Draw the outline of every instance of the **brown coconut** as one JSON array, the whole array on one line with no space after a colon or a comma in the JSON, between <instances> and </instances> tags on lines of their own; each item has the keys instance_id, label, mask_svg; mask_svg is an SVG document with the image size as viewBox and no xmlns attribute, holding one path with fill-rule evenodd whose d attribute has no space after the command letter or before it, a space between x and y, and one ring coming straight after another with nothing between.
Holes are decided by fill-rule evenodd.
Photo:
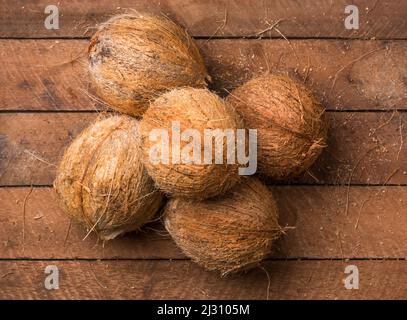
<instances>
[{"instance_id":1,"label":"brown coconut","mask_svg":"<svg viewBox=\"0 0 407 320\"><path fill-rule=\"evenodd\" d=\"M326 145L327 125L324 112L324 107L316 100L311 92L303 84L284 76L265 74L249 81L231 92L227 99L243 117L246 127L252 129L257 129L258 147L258 169L261 174L275 180L281 180L296 176L305 171L316 159Z\"/></svg>"},{"instance_id":2,"label":"brown coconut","mask_svg":"<svg viewBox=\"0 0 407 320\"><path fill-rule=\"evenodd\" d=\"M203 199L222 194L232 187L239 180L237 160L234 164L227 164L227 141L223 138L223 147L222 164L215 164L216 153L213 148L211 163L204 163L204 129L218 129L222 130L229 129L235 130L243 127L242 121L236 112L220 98L206 89L198 89L186 87L175 89L166 93L154 101L144 115L140 123L140 129L144 156L143 160L149 174L159 188L168 194L173 196ZM172 124L179 121L181 134L186 129L198 130L201 141L201 147L198 152L202 161L197 163L175 163L172 157L172 148L173 144L172 133ZM156 129L165 129L169 134L169 164L152 162L150 156L151 149L158 143L150 140L150 133ZM181 151L188 143L193 143L193 139L180 142Z\"/></svg>"},{"instance_id":3,"label":"brown coconut","mask_svg":"<svg viewBox=\"0 0 407 320\"><path fill-rule=\"evenodd\" d=\"M138 130L139 124L137 120L127 116L113 116L94 123L83 131L72 143L66 151L59 166L56 179L54 185L64 210L75 220L85 225L89 231L95 231L102 240L109 240L123 233L139 229L142 225L151 220L162 202L162 195L154 186L153 181L149 178L141 161L140 140Z\"/></svg>"},{"instance_id":4,"label":"brown coconut","mask_svg":"<svg viewBox=\"0 0 407 320\"><path fill-rule=\"evenodd\" d=\"M198 48L194 41L185 30L164 16L156 16L134 13L115 16L100 26L98 30L92 38L89 47L89 65L90 75L97 93L112 109L135 116L141 116L147 108L151 99L156 97L161 93L173 88L182 86L205 87L208 76L205 65Z\"/></svg>"},{"instance_id":5,"label":"brown coconut","mask_svg":"<svg viewBox=\"0 0 407 320\"><path fill-rule=\"evenodd\" d=\"M282 229L278 223L278 212L276 204L270 190L254 177L246 177L236 186L229 191L225 196L210 199L199 202L189 199L174 198L170 200L165 209L164 216L164 225L177 244L188 257L209 270L216 270L224 274L248 269L255 266L269 254L274 242L282 233Z\"/></svg>"}]
</instances>

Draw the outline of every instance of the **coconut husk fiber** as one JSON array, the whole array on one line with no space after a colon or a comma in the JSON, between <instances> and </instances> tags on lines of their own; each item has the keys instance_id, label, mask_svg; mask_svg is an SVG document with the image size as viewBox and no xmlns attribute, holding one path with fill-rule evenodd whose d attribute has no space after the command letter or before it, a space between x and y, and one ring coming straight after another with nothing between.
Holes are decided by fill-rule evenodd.
<instances>
[{"instance_id":1,"label":"coconut husk fiber","mask_svg":"<svg viewBox=\"0 0 407 320\"><path fill-rule=\"evenodd\" d=\"M183 86L200 87L206 87L206 82L209 78L203 59L195 42L186 31L164 16L157 16L135 13L117 15L101 25L90 41L89 50L89 67L90 75L97 93L109 106L118 111L134 116L141 116L147 108L151 99L155 98L161 93L170 89Z\"/></svg>"},{"instance_id":2,"label":"coconut husk fiber","mask_svg":"<svg viewBox=\"0 0 407 320\"><path fill-rule=\"evenodd\" d=\"M326 145L327 125L323 106L317 102L313 95L303 84L285 76L266 74L261 76L254 78L231 92L227 99L243 117L246 127L252 129L257 129L258 145L258 172L263 175L275 180L282 180L294 177L305 171L316 159Z\"/></svg>"},{"instance_id":3,"label":"coconut husk fiber","mask_svg":"<svg viewBox=\"0 0 407 320\"><path fill-rule=\"evenodd\" d=\"M158 187L166 193L173 196L203 199L222 194L232 187L239 179L237 162L231 164L227 164L227 140L223 139L222 164L215 164L216 151L212 148L212 160L204 164L204 129L236 130L243 127L242 121L236 112L220 98L206 89L198 89L186 87L175 89L166 93L154 101L144 115L140 123L140 129L144 156L143 160L149 174L153 179ZM179 122L181 134L184 130L190 129L197 130L201 143L198 152L201 162L185 163L186 162L177 163L172 156L173 149L172 126L173 122ZM158 142L150 140L150 133L156 129L163 129L169 133L169 163L152 163L150 156L150 152ZM180 150L193 142L193 138L189 140L180 142ZM190 155L195 154L191 151Z\"/></svg>"},{"instance_id":4,"label":"coconut husk fiber","mask_svg":"<svg viewBox=\"0 0 407 320\"><path fill-rule=\"evenodd\" d=\"M106 240L112 239L123 233L139 229L143 225L151 220L160 206L163 198L162 194L154 187L153 181L149 178L141 161L139 126L139 122L133 118L126 116L112 116L96 122L83 131L66 150L57 172L57 176L54 185L62 206L67 213L75 220L85 225L89 231L95 231L101 239Z\"/></svg>"},{"instance_id":5,"label":"coconut husk fiber","mask_svg":"<svg viewBox=\"0 0 407 320\"><path fill-rule=\"evenodd\" d=\"M190 199L173 198L167 203L164 213L164 225L176 243L188 257L207 269L220 271L223 275L234 272L245 270L255 266L269 254L274 242L282 234L282 229L278 223L278 210L271 191L256 178L252 177L244 177L241 182L229 191L226 195L198 202Z\"/></svg>"}]
</instances>

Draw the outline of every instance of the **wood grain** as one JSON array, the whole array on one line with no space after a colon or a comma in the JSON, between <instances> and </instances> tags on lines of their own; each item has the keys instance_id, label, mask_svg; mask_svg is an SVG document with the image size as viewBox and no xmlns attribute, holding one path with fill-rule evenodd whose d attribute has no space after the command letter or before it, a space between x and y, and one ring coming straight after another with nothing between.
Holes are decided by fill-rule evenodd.
<instances>
[{"instance_id":1,"label":"wood grain","mask_svg":"<svg viewBox=\"0 0 407 320\"><path fill-rule=\"evenodd\" d=\"M407 241L406 227L407 187L351 187L349 190L345 187L313 186L281 186L272 188L276 197L280 211L280 222L282 226L295 227L287 230L287 235L277 242L272 258L316 258L321 259L344 258L407 258L407 251L404 245ZM30 188L0 188L0 259L20 259L24 258L45 259L175 259L185 257L170 238L159 222L149 224L139 233L133 233L118 239L104 243L98 243L94 234L83 240L87 232L83 227L74 223L70 227L69 219L59 206L57 196L52 188L35 188L29 196ZM25 216L25 234L23 242L23 211L24 201L26 205ZM349 209L346 213L347 195L349 194Z\"/></svg>"},{"instance_id":2,"label":"wood grain","mask_svg":"<svg viewBox=\"0 0 407 320\"><path fill-rule=\"evenodd\" d=\"M282 19L278 26L279 30L287 37L384 38L407 38L407 26L405 16L407 5L404 1L396 1L386 0L380 1L358 0L350 2L343 0L338 1L310 0L300 1L290 0L282 2L277 0L258 1L254 0L247 1L231 0L210 1L194 0L117 0L113 1L103 0L96 4L77 0L71 1L65 0L56 2L60 13L59 30L47 30L44 26L44 20L48 15L44 13L44 8L51 3L44 0L29 2L21 0L13 1L1 0L0 5L2 9L0 24L0 37L42 38L47 37L86 37L92 34L96 24L105 20L112 15L134 9L143 12L149 12L168 15L188 29L192 35L203 37L218 37L231 36L235 37L254 36L270 27L273 22ZM358 30L347 30L344 25L344 19L349 15L345 13L345 7L350 4L358 5L360 20L360 26ZM267 36L280 37L279 33L274 31L263 33Z\"/></svg>"},{"instance_id":3,"label":"wood grain","mask_svg":"<svg viewBox=\"0 0 407 320\"><path fill-rule=\"evenodd\" d=\"M60 30L47 30L44 25L46 1L0 0L0 57L4 67L0 69L0 299L378 299L407 299L407 251L405 247L407 240L407 159L405 130L407 103L407 35L407 2L386 0L381 1L353 0L360 10L360 30L346 30L344 26L344 8L350 1L306 1L170 0L102 0L95 4L77 0L56 2L60 12ZM93 235L83 240L87 230L69 220L61 210L54 190L47 186L53 183L56 166L66 146L98 115L93 111L106 109L93 92L86 73L86 50L89 36L94 32L96 24L129 8L168 15L185 27L197 38L213 81L211 88L222 96L251 77L268 71L290 75L306 83L327 108L330 125L329 146L311 169L289 185L271 186L279 205L281 225L291 227L262 266L244 274L223 278L213 272L207 272L187 259L175 245L158 220L147 225L143 230L103 244ZM346 290L343 283L345 266L353 264L360 268L360 290ZM61 273L60 289L48 291L44 287L46 265L57 265ZM262 33L280 18L277 28ZM40 187L30 188L31 183Z\"/></svg>"},{"instance_id":4,"label":"wood grain","mask_svg":"<svg viewBox=\"0 0 407 320\"><path fill-rule=\"evenodd\" d=\"M343 112L331 112L327 114L330 127L328 142L328 146L314 165L293 183L319 184L407 184L407 159L405 130L406 114L399 112L365 112L361 113ZM83 113L0 113L0 186L27 185L51 185L54 179L56 167L65 149L75 136L92 121L98 117L97 113Z\"/></svg>"},{"instance_id":5,"label":"wood grain","mask_svg":"<svg viewBox=\"0 0 407 320\"><path fill-rule=\"evenodd\" d=\"M0 299L232 299L323 299L407 299L407 289L403 284L407 282L407 261L274 261L264 263L263 269L258 268L247 273L223 278L216 273L206 271L189 261L20 261L0 261ZM60 277L58 290L45 290L44 283L46 275L44 271L47 265L57 265ZM344 286L344 280L348 275L344 273L346 265L356 265L359 271L360 281L358 290L347 290ZM269 284L266 270L270 276L270 286L268 291Z\"/></svg>"},{"instance_id":6,"label":"wood grain","mask_svg":"<svg viewBox=\"0 0 407 320\"><path fill-rule=\"evenodd\" d=\"M306 83L329 110L383 110L407 108L407 61L405 57L407 53L407 41L390 41L294 40L288 41L282 40L200 40L199 44L205 57L208 68L213 80L212 89L225 96L227 92L254 76L268 71L288 74ZM0 57L7 68L0 69L0 110L92 110L102 108L89 85L86 69L86 54L87 40L0 40Z\"/></svg>"}]
</instances>

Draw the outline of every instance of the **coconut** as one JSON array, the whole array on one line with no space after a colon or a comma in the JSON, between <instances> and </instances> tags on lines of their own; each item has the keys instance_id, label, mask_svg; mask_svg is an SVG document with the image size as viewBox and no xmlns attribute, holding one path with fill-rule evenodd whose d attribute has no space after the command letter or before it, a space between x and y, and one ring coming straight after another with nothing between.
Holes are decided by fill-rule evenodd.
<instances>
[{"instance_id":1,"label":"coconut","mask_svg":"<svg viewBox=\"0 0 407 320\"><path fill-rule=\"evenodd\" d=\"M246 127L252 129L257 129L258 145L258 167L259 173L272 179L279 180L294 177L305 171L316 159L326 145L327 126L323 106L317 102L313 95L303 84L284 76L265 74L249 81L231 92L227 99L243 117Z\"/></svg>"},{"instance_id":2,"label":"coconut","mask_svg":"<svg viewBox=\"0 0 407 320\"><path fill-rule=\"evenodd\" d=\"M167 230L175 241L185 254L199 264L209 270L217 270L224 274L248 269L255 266L269 254L274 242L282 233L282 229L278 223L278 210L271 191L256 178L252 177L246 177L224 196L205 200L200 202L189 199L173 198L167 203L164 213L164 223Z\"/></svg>"},{"instance_id":3,"label":"coconut","mask_svg":"<svg viewBox=\"0 0 407 320\"><path fill-rule=\"evenodd\" d=\"M206 82L209 78L203 59L196 44L186 31L167 18L162 16L143 15L136 13L115 16L101 25L90 41L89 50L89 65L90 75L97 93L112 109L135 116L141 116L147 108L151 99L172 88L183 86L206 87Z\"/></svg>"},{"instance_id":4,"label":"coconut","mask_svg":"<svg viewBox=\"0 0 407 320\"><path fill-rule=\"evenodd\" d=\"M112 116L96 122L82 132L67 149L59 166L54 186L59 197L63 209L75 220L83 224L91 231L95 231L101 239L106 240L112 239L120 234L138 229L147 222L151 220L160 206L162 199L162 195L154 186L153 181L149 178L141 161L140 140L138 131L139 123L133 118L126 116Z\"/></svg>"},{"instance_id":5,"label":"coconut","mask_svg":"<svg viewBox=\"0 0 407 320\"><path fill-rule=\"evenodd\" d=\"M235 111L219 97L208 90L185 87L176 89L166 93L154 101L144 115L140 125L140 130L144 155L143 160L149 174L160 189L173 196L203 199L222 194L232 187L239 179L237 162L228 163L228 153L230 149L226 139L219 140L223 150L215 149L217 145L215 139L205 140L208 129L213 130L219 129L219 139L226 130L235 131L243 126L241 119ZM165 133L156 139L151 138L158 130ZM210 141L211 147L205 147L205 141ZM205 149L211 152L205 159ZM154 151L159 150L161 145L163 149L156 153Z\"/></svg>"}]
</instances>

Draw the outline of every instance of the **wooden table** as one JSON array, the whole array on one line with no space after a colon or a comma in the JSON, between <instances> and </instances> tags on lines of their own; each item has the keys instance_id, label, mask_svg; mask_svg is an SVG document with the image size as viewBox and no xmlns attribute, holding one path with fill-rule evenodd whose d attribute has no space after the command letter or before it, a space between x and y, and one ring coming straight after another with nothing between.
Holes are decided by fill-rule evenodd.
<instances>
[{"instance_id":1,"label":"wooden table","mask_svg":"<svg viewBox=\"0 0 407 320\"><path fill-rule=\"evenodd\" d=\"M77 299L164 299L374 299L407 298L407 60L407 2L354 0L360 12L360 30L347 30L344 26L346 1L209 1L189 0L91 1L58 1L60 30L47 30L44 26L46 1L0 1L0 299ZM158 223L148 226L142 231L101 245L93 235L83 240L86 233L82 227L70 223L58 206L52 186L56 165L69 142L96 117L101 107L93 97L85 70L87 43L96 23L126 8L166 13L183 25L196 37L214 81L212 88L222 95L253 76L267 71L285 73L304 81L326 106L330 124L329 145L308 173L286 185L270 186L275 193L281 213L281 224L296 227L277 243L274 253L261 266L245 274L221 278L217 273L205 271L184 256ZM60 277L59 290L46 290L44 269L49 265L57 265ZM360 278L359 289L345 289L345 268L349 265L357 266ZM275 28L267 31L277 21Z\"/></svg>"}]
</instances>

